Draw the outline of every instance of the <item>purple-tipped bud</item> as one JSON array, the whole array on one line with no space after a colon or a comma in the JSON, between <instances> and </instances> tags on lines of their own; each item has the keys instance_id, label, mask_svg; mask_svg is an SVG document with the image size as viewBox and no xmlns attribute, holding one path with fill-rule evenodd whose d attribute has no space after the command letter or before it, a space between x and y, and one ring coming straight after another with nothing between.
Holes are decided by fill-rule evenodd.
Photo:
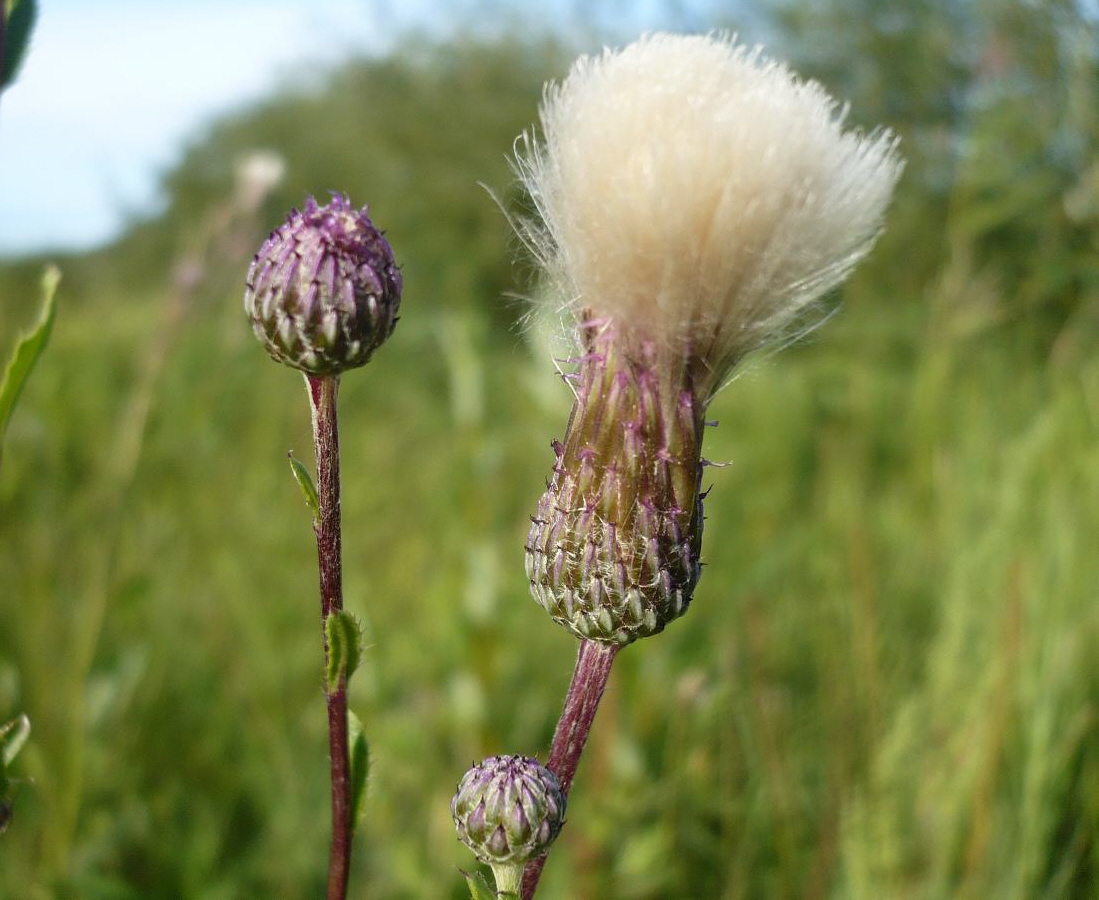
<instances>
[{"instance_id":1,"label":"purple-tipped bud","mask_svg":"<svg viewBox=\"0 0 1099 900\"><path fill-rule=\"evenodd\" d=\"M320 208L312 197L308 198L302 211L293 210L284 224L271 233L254 258L247 276L244 306L257 336L274 359L312 375L337 375L346 370L364 365L395 328L403 283L389 243L369 219L366 206L356 212L346 196L334 195L329 205Z\"/></svg>"},{"instance_id":2,"label":"purple-tipped bud","mask_svg":"<svg viewBox=\"0 0 1099 900\"><path fill-rule=\"evenodd\" d=\"M563 824L566 801L556 776L533 758L516 755L491 757L469 770L462 779L451 804L451 812L459 837L474 853L480 861L492 866L520 865L545 853L557 836Z\"/></svg>"},{"instance_id":3,"label":"purple-tipped bud","mask_svg":"<svg viewBox=\"0 0 1099 900\"><path fill-rule=\"evenodd\" d=\"M533 597L556 621L581 638L619 646L659 632L688 608L701 571L700 555L703 526L700 459L704 405L691 389L689 374L670 379L650 353L625 357L616 346L613 330L601 323L585 330L585 353L574 381L575 403L564 443L554 443L557 456L553 475L533 517L526 547L526 569Z\"/></svg>"}]
</instances>

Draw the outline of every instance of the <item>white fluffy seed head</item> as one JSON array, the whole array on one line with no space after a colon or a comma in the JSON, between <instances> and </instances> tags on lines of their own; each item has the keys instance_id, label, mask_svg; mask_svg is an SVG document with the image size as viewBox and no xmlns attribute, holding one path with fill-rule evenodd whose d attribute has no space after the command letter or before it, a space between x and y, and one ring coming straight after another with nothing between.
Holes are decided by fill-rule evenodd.
<instances>
[{"instance_id":1,"label":"white fluffy seed head","mask_svg":"<svg viewBox=\"0 0 1099 900\"><path fill-rule=\"evenodd\" d=\"M818 83L799 80L789 69L726 37L652 34L623 49L579 59L561 84L547 86L541 109L542 140L525 133L517 143L515 165L539 216L519 223L520 233L550 278L553 296L577 321L606 320L628 345L646 343L693 366L701 395L716 392L747 352L788 337L802 325L812 302L839 283L872 245L902 165L891 133L844 131L844 111Z\"/></svg>"}]
</instances>

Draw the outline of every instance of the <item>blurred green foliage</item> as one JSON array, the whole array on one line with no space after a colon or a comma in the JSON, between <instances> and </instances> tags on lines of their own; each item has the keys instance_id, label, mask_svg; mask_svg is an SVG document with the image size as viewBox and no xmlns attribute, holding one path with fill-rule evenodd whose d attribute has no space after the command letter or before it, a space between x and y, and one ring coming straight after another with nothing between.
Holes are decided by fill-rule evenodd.
<instances>
[{"instance_id":1,"label":"blurred green foliage","mask_svg":"<svg viewBox=\"0 0 1099 900\"><path fill-rule=\"evenodd\" d=\"M459 899L472 861L454 838L447 803L469 763L496 752L545 753L571 668L574 643L527 598L521 545L569 406L548 358L516 325L524 307L503 297L533 290L502 215L477 181L515 203L505 157L516 134L533 121L543 78L562 74L572 50L521 37L497 43L410 44L389 59L359 61L213 126L164 180L169 210L103 250L65 260L64 315L11 423L0 487L0 721L26 710L35 729L12 774L28 778L0 848L0 898L309 898L322 895L328 833L320 626L309 515L285 466L287 448L308 459L311 433L300 378L270 363L247 330L239 300L246 262L266 231L309 192L345 191L387 229L407 278L402 320L391 342L342 388L346 605L366 623L366 650L350 697L371 744L370 790L356 849L353 897ZM836 0L777 10L780 51L850 101L853 121L896 128L909 162L884 238L844 291L842 308L822 332L777 358L760 360L716 401L705 455L734 465L712 470L702 582L689 616L620 656L540 898L1020 898L1092 898L1099 889L1099 164L1096 23L1072 3ZM252 220L220 221L238 157L258 148L282 154L289 176ZM31 318L38 259L0 270L0 351Z\"/></svg>"}]
</instances>

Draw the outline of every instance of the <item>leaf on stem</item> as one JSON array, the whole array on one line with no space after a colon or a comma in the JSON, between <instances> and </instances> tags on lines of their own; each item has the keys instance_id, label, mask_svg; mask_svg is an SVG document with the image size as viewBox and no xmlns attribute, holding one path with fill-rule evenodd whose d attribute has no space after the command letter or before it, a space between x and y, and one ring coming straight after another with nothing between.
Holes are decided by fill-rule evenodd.
<instances>
[{"instance_id":1,"label":"leaf on stem","mask_svg":"<svg viewBox=\"0 0 1099 900\"><path fill-rule=\"evenodd\" d=\"M0 834L6 829L12 814L12 798L9 792L9 785L12 784L7 775L7 770L26 741L30 731L30 720L23 714L0 726Z\"/></svg>"},{"instance_id":2,"label":"leaf on stem","mask_svg":"<svg viewBox=\"0 0 1099 900\"><path fill-rule=\"evenodd\" d=\"M356 829L364 814L370 764L369 747L361 722L355 714L349 711L348 720L350 755L350 772L351 816L352 828Z\"/></svg>"},{"instance_id":3,"label":"leaf on stem","mask_svg":"<svg viewBox=\"0 0 1099 900\"><path fill-rule=\"evenodd\" d=\"M499 894L490 887L484 876L479 873L471 873L463 870L461 874L465 877L471 896L471 900L505 900L505 898L514 898L514 893Z\"/></svg>"},{"instance_id":4,"label":"leaf on stem","mask_svg":"<svg viewBox=\"0 0 1099 900\"><path fill-rule=\"evenodd\" d=\"M328 661L326 673L326 685L329 693L336 690L342 680L347 681L360 664L362 653L363 635L362 628L356 617L346 610L337 610L328 615L325 622L325 631L328 648Z\"/></svg>"},{"instance_id":5,"label":"leaf on stem","mask_svg":"<svg viewBox=\"0 0 1099 900\"><path fill-rule=\"evenodd\" d=\"M287 453L293 476L298 484L305 499L313 514L314 522L319 521L319 501L318 492L314 480L306 467L293 454L293 450Z\"/></svg>"},{"instance_id":6,"label":"leaf on stem","mask_svg":"<svg viewBox=\"0 0 1099 900\"><path fill-rule=\"evenodd\" d=\"M8 423L17 400L36 362L48 341L56 313L55 292L60 279L60 271L53 265L46 267L42 279L43 306L39 320L32 330L20 338L0 380L0 453Z\"/></svg>"},{"instance_id":7,"label":"leaf on stem","mask_svg":"<svg viewBox=\"0 0 1099 900\"><path fill-rule=\"evenodd\" d=\"M0 762L5 768L11 764L25 743L30 733L31 728L29 719L24 713L16 718L0 726Z\"/></svg>"}]
</instances>

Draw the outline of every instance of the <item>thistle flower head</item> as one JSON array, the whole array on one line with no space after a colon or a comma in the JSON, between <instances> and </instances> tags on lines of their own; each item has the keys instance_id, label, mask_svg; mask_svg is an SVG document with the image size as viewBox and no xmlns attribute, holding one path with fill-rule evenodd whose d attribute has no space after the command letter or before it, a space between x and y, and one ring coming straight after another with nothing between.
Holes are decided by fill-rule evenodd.
<instances>
[{"instance_id":1,"label":"thistle flower head","mask_svg":"<svg viewBox=\"0 0 1099 900\"><path fill-rule=\"evenodd\" d=\"M901 166L891 134L844 131L844 112L817 83L802 81L781 65L724 37L655 34L621 50L578 60L562 84L547 88L541 110L542 140L525 135L519 140L516 166L539 217L519 224L520 233L539 259L564 310L577 347L575 370L566 374L576 399L564 441L555 445L555 468L532 521L526 547L526 568L532 594L554 620L582 638L619 646L657 633L687 609L700 574L702 528L701 449L705 407L747 353L797 332L814 300L841 281L873 243Z\"/></svg>"},{"instance_id":2,"label":"thistle flower head","mask_svg":"<svg viewBox=\"0 0 1099 900\"><path fill-rule=\"evenodd\" d=\"M395 329L403 282L389 243L369 219L366 206L356 211L345 196L335 195L329 204L321 208L310 196L301 211L293 210L285 223L271 233L254 258L247 276L244 305L256 335L274 359L313 375L333 375L363 365Z\"/></svg>"},{"instance_id":3,"label":"thistle flower head","mask_svg":"<svg viewBox=\"0 0 1099 900\"><path fill-rule=\"evenodd\" d=\"M451 805L452 815L460 840L468 846L482 862L494 866L518 866L545 853L556 838L563 824L566 801L556 776L533 758L513 755L491 757L470 769L461 780Z\"/></svg>"},{"instance_id":4,"label":"thistle flower head","mask_svg":"<svg viewBox=\"0 0 1099 900\"><path fill-rule=\"evenodd\" d=\"M799 80L789 69L725 37L652 34L623 49L577 60L563 83L547 88L541 109L542 141L525 134L517 144L516 167L540 216L519 226L575 320L611 321L629 352L654 343L668 367L689 366L697 393L705 400L725 383L736 364L750 351L786 336L814 300L841 281L873 243L901 166L890 132L861 133L844 130L844 110L816 82Z\"/></svg>"}]
</instances>

